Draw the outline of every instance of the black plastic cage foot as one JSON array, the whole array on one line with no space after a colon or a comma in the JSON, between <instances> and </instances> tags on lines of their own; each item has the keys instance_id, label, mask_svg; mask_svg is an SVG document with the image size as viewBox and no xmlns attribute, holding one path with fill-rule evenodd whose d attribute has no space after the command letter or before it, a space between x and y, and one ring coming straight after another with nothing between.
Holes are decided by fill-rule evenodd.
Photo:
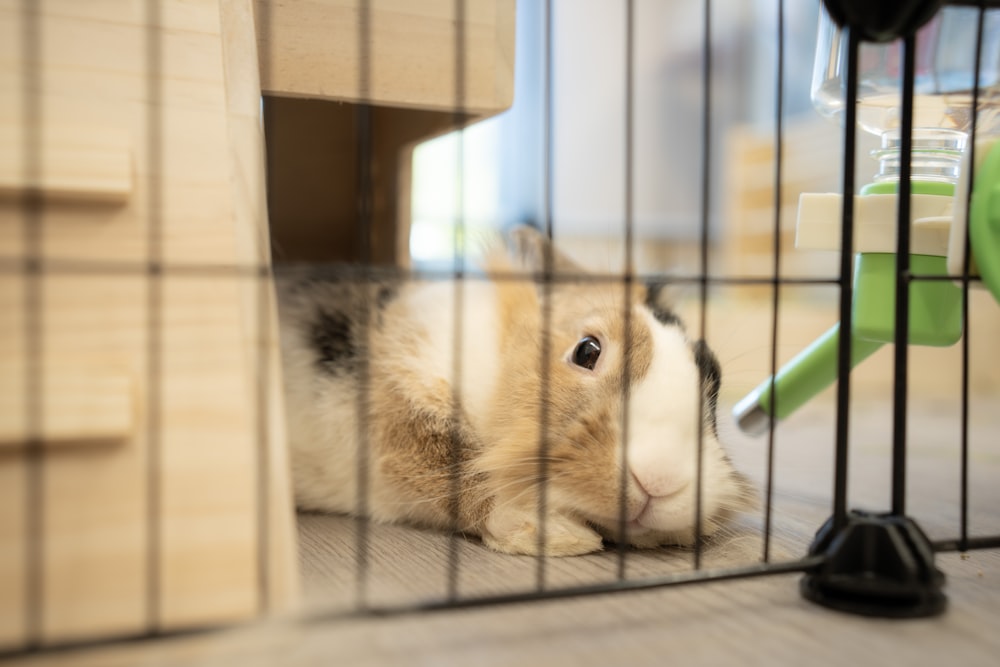
<instances>
[{"instance_id":1,"label":"black plastic cage foot","mask_svg":"<svg viewBox=\"0 0 1000 667\"><path fill-rule=\"evenodd\" d=\"M914 521L904 516L853 511L847 515L846 523L838 529L832 517L818 531L809 551L812 556L825 556L824 562L801 579L801 591L804 597L826 607L860 615L899 618L925 617L940 614L946 608L946 598L942 590L946 576L934 565L934 552L930 541Z\"/></svg>"},{"instance_id":2,"label":"black plastic cage foot","mask_svg":"<svg viewBox=\"0 0 1000 667\"><path fill-rule=\"evenodd\" d=\"M841 26L847 25L858 30L862 39L883 43L913 33L932 18L946 0L896 0L892 2L871 2L871 0L824 0L824 4L831 17Z\"/></svg>"}]
</instances>

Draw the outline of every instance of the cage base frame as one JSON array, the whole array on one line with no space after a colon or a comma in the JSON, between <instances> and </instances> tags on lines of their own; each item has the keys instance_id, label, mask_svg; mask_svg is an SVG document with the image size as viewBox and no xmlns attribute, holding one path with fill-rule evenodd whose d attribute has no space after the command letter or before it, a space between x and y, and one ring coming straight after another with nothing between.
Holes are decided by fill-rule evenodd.
<instances>
[{"instance_id":1,"label":"cage base frame","mask_svg":"<svg viewBox=\"0 0 1000 667\"><path fill-rule=\"evenodd\" d=\"M892 618L913 618L939 615L946 609L947 599L943 592L946 575L935 566L935 553L933 545L915 521L905 516L855 510L848 513L842 527L832 517L819 529L809 551L810 556L824 556L823 562L800 580L800 591L804 597L822 606L852 614Z\"/></svg>"}]
</instances>

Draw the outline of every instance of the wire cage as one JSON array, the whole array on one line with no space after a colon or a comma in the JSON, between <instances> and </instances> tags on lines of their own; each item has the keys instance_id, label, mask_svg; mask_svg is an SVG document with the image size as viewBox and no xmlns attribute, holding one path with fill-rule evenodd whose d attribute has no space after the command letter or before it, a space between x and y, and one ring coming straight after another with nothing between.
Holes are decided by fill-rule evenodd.
<instances>
[{"instance_id":1,"label":"wire cage","mask_svg":"<svg viewBox=\"0 0 1000 667\"><path fill-rule=\"evenodd\" d=\"M624 295L653 286L686 289L686 344L695 363L703 340L713 345L712 302L719 294L753 294L768 343L762 384L736 407L736 421L767 436L750 440L721 408L716 417L721 442L752 474L759 502L716 537L704 534L703 453L713 429L696 428L691 531L686 546L633 549L625 540L605 540L602 552L566 558L547 555L548 487L555 466L544 408L537 442L535 556L492 552L459 519L461 419L444 430L441 470L451 531L384 523L371 518L374 467L372 359L354 354L359 389L349 407L357 416L344 425L362 443L347 472L354 510L346 515L294 512L285 424L301 416L284 406L275 276L285 258L309 263L313 284L352 282L390 302L407 285L451 285L452 383L463 377L466 311L476 313L462 286L489 280L465 257L473 233L455 216L452 261L434 267L411 266L406 243L414 140L458 130L456 161L463 164L462 129L510 104L513 88L482 49L511 58L514 0L430 2L428 13L398 11L371 0L329 2L322 21L276 2L163 0L86 7L56 2L1 3L5 155L0 157L0 287L6 316L0 327L4 396L0 406L0 647L12 653L213 627L298 607L307 619L329 620L626 592L738 578L799 573L806 598L844 611L881 616L926 616L945 610L944 580L935 553L1000 547L1000 531L977 529L970 503L975 410L972 289L992 280L991 237L965 231L959 269L928 276L910 252L916 31L944 6L966 5L976 24L967 165L977 165L977 115L991 92L980 89L984 27L999 8L992 2L899 2L888 15L849 1L823 3L843 33L843 135L836 134L839 216L835 275L789 273L786 3L776 0L773 106L766 151L765 271L721 269L712 222L723 141L712 121L719 110L711 1L700 4L697 235L683 271L638 268L635 33L642 3L623 1L621 272L576 273L542 245L537 270L498 274L489 279L537 289L542 321L551 325L553 291L562 284L604 284ZM864 44L898 41L902 82L893 255L888 287L892 343L891 465L860 476L864 483L890 489L888 507L852 511L852 362L867 344L851 334L826 339L832 421L819 420L797 434L826 432L830 500L811 507L809 518L779 512L778 453L796 445L780 439L797 392L782 369L787 344L778 339L786 300L795 290L825 290L840 331L855 331L858 55ZM961 336L954 522L927 534L911 516L909 444L913 439L911 295L918 284L955 285ZM555 210L553 0L518 2L516 12L538 11L541 61L534 64L540 90L540 216L533 223L558 246L562 227ZM349 325L332 318L316 346L329 362L359 341L366 351L381 312L373 305ZM410 97L395 99L380 72L394 72L394 86L426 74L405 66L413 42L436 50L423 64L431 73ZM709 364L690 388L699 425L718 392L704 391ZM954 190L956 218L976 209L972 174ZM550 368L544 360L562 352L542 344L538 405L549 405ZM308 53L320 42L327 67L287 53ZM618 518L625 525L626 472L621 472ZM330 48L327 30L353 33ZM466 194L460 177L453 193L462 212ZM458 393L450 394L452 416L462 416ZM402 57L378 50L398 40ZM677 314L663 313L660 322L675 328Z\"/></svg>"}]
</instances>

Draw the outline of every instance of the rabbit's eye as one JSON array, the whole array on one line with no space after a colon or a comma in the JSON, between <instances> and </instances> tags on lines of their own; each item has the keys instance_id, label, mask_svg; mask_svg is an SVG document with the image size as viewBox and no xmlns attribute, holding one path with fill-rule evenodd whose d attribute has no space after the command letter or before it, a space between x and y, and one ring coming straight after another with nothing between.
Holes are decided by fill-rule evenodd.
<instances>
[{"instance_id":1,"label":"rabbit's eye","mask_svg":"<svg viewBox=\"0 0 1000 667\"><path fill-rule=\"evenodd\" d=\"M587 336L580 340L575 349L572 356L573 363L588 370L593 370L595 367L601 352L600 342L592 336Z\"/></svg>"}]
</instances>

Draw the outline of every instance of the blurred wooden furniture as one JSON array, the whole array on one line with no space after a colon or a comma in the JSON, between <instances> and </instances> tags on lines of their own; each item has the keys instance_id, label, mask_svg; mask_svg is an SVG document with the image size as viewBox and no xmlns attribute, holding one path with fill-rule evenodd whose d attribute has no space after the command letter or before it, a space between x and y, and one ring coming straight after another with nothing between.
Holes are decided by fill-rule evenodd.
<instances>
[{"instance_id":1,"label":"blurred wooden furniture","mask_svg":"<svg viewBox=\"0 0 1000 667\"><path fill-rule=\"evenodd\" d=\"M272 294L257 268L269 262L256 54L251 0L164 1L153 6L140 0L106 3L1 1L0 8L0 353L0 647L7 649L210 626L289 608L296 599L298 583L293 510L288 482Z\"/></svg>"},{"instance_id":2,"label":"blurred wooden furniture","mask_svg":"<svg viewBox=\"0 0 1000 667\"><path fill-rule=\"evenodd\" d=\"M771 278L774 270L774 258L776 147L773 128L765 129L752 126L737 126L728 134L726 147L725 208L726 230L720 242L727 275L755 278ZM842 133L834 126L819 117L785 123L782 147L782 173L780 211L780 253L781 277L834 277L838 268L836 253L795 252L795 233L799 195L804 192L834 192L839 190ZM740 291L750 297L770 298L771 286L747 286Z\"/></svg>"},{"instance_id":3,"label":"blurred wooden furniture","mask_svg":"<svg viewBox=\"0 0 1000 667\"><path fill-rule=\"evenodd\" d=\"M409 209L409 179L412 148L416 143L508 109L513 99L515 0L465 0L461 36L455 0L368 0L368 21L362 21L362 0L302 0L295 2L256 0L261 80L265 95L265 123L268 153L269 206L276 260L371 260L379 264L408 264ZM372 182L372 216L366 259L357 214L361 183L359 147L364 139L359 129L366 106L371 111L368 116ZM367 25L369 49L361 49L362 26Z\"/></svg>"},{"instance_id":4,"label":"blurred wooden furniture","mask_svg":"<svg viewBox=\"0 0 1000 667\"><path fill-rule=\"evenodd\" d=\"M290 247L340 247L337 224L351 232L357 191L353 122L318 113L315 125L301 121L313 108L349 110L342 100L357 100L358 2L191 0L28 3L0 0L0 368L0 651L210 626L294 607L298 583L293 507L288 483L273 294L264 269L270 260L261 121L261 74L268 93L324 101L277 99L269 106L272 182L281 185L271 198ZM452 96L454 23L451 0L372 0L371 28L372 103L376 254L381 261L399 260L397 221L406 218L395 191L406 174L406 145L510 105L512 91L514 0L469 0L466 16L466 90L459 114ZM296 222L321 223L326 240L299 232ZM336 192L314 208L308 180L319 190ZM332 182L322 170L334 166Z\"/></svg>"}]
</instances>

